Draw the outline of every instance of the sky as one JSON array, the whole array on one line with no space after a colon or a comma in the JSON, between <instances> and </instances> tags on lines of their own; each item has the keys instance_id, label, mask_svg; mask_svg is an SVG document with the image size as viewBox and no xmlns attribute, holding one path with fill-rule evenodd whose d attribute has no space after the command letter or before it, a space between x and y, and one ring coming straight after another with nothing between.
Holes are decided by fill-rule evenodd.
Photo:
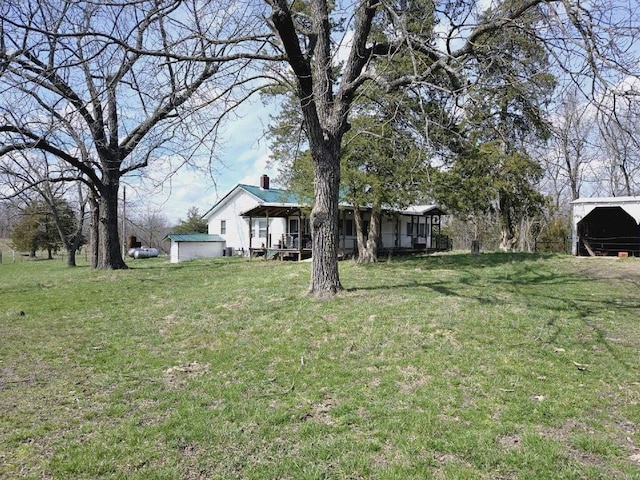
<instances>
[{"instance_id":1,"label":"sky","mask_svg":"<svg viewBox=\"0 0 640 480\"><path fill-rule=\"evenodd\" d=\"M139 216L151 213L163 215L172 226L187 218L187 212L192 207L197 207L200 214L206 213L218 200L224 196L239 183L259 185L260 175L266 174L273 178L276 174L275 169L266 168L269 158L268 140L264 137L264 130L272 111L257 98L239 109L238 113L239 117L226 125L219 139L221 146L219 158L215 165L216 172L211 175L185 168L180 169L171 179L152 191L136 188L134 179L123 179L123 185L126 189L127 216Z\"/></svg>"}]
</instances>

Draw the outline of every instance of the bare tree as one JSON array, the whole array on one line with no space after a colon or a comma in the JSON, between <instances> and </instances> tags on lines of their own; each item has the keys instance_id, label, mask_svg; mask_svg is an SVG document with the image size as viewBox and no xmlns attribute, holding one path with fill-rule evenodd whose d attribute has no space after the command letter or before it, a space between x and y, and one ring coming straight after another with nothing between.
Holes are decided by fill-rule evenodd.
<instances>
[{"instance_id":1,"label":"bare tree","mask_svg":"<svg viewBox=\"0 0 640 480\"><path fill-rule=\"evenodd\" d=\"M2 202L0 205L0 239L8 238L10 232L12 213L11 214L12 208L7 202Z\"/></svg>"},{"instance_id":2,"label":"bare tree","mask_svg":"<svg viewBox=\"0 0 640 480\"><path fill-rule=\"evenodd\" d=\"M136 237L143 245L162 250L167 250L163 246L163 239L171 230L168 219L159 211L146 206L142 206L133 211L128 210L126 222L127 236L131 235Z\"/></svg>"},{"instance_id":3,"label":"bare tree","mask_svg":"<svg viewBox=\"0 0 640 480\"><path fill-rule=\"evenodd\" d=\"M614 196L623 195L633 195L637 193L639 188L638 175L640 171L640 140L637 135L640 128L640 115L638 111L639 105L635 98L621 98L613 97L612 101L614 104L611 115L606 113L600 115L599 128L601 148L603 158L608 160L605 167L607 172L609 194Z\"/></svg>"},{"instance_id":4,"label":"bare tree","mask_svg":"<svg viewBox=\"0 0 640 480\"><path fill-rule=\"evenodd\" d=\"M233 1L226 6L218 2L155 1L71 2L60 0L4 2L0 10L0 163L30 162L29 152L43 151L64 161L91 190L97 251L96 267L110 269L127 268L120 254L118 231L118 194L122 177L145 169L158 158L174 160L171 170L199 155L210 160L219 118L232 100L229 87L235 85L239 92L246 78L245 60L236 62L241 38L249 44L256 38L246 10L238 9ZM52 173L49 182L68 181L67 170ZM242 56L251 57L259 47L250 45ZM193 118L206 113L209 122Z\"/></svg>"},{"instance_id":5,"label":"bare tree","mask_svg":"<svg viewBox=\"0 0 640 480\"><path fill-rule=\"evenodd\" d=\"M556 113L554 125L552 129L552 138L546 156L546 164L547 178L551 182L556 210L558 210L563 199L574 200L580 197L584 182L590 181L590 173L598 159L596 140L596 110L590 107L587 99L579 94L577 88L571 88L558 98L559 107Z\"/></svg>"},{"instance_id":6,"label":"bare tree","mask_svg":"<svg viewBox=\"0 0 640 480\"><path fill-rule=\"evenodd\" d=\"M0 175L4 180L4 189L0 194L0 198L12 197L20 199L26 203L31 201L34 193L47 205L63 246L67 253L67 265L71 267L76 266L76 253L84 242L85 238L83 234L87 199L86 187L82 181L78 180L78 173L73 171L64 161L54 158L48 159L46 154L25 156L23 151L16 151L0 165ZM73 232L69 232L69 225L68 212L60 210L61 200L65 200L64 206L75 205L75 227ZM51 178L66 180L52 182Z\"/></svg>"}]
</instances>

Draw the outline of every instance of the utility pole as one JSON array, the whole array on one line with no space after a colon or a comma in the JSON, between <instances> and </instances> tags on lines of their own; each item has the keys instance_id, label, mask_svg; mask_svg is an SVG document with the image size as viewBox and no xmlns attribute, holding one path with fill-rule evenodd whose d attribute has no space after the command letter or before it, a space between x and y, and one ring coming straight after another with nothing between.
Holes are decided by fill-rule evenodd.
<instances>
[{"instance_id":1,"label":"utility pole","mask_svg":"<svg viewBox=\"0 0 640 480\"><path fill-rule=\"evenodd\" d=\"M123 244L122 255L123 259L126 259L127 250L126 233L126 188L127 187L123 186L123 196L122 219L122 246Z\"/></svg>"}]
</instances>

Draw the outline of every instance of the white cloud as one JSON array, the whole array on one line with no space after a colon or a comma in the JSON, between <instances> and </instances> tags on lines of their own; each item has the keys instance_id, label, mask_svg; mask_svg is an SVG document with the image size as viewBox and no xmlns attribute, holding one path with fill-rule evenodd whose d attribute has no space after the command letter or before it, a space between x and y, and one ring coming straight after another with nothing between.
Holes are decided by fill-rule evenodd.
<instances>
[{"instance_id":1,"label":"white cloud","mask_svg":"<svg viewBox=\"0 0 640 480\"><path fill-rule=\"evenodd\" d=\"M256 101L243 107L239 112L238 118L227 125L220 139L222 148L219 163L215 164L215 172L211 174L204 167L200 170L184 167L180 169L166 180L162 181L173 168L171 158L161 158L154 160L154 164L146 173L149 178L141 179L136 178L126 179L127 191L127 210L132 214L137 208L162 214L173 224L186 217L189 208L195 206L203 214L240 182L258 186L260 176L265 173L273 177L276 173L267 168L269 153L266 139L262 135L271 109L263 106L261 102Z\"/></svg>"}]
</instances>

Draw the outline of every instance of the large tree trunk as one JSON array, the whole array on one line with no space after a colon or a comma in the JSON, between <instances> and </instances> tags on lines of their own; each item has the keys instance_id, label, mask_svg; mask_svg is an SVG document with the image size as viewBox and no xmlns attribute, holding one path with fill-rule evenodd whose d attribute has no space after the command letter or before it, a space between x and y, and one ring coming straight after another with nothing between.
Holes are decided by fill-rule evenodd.
<instances>
[{"instance_id":1,"label":"large tree trunk","mask_svg":"<svg viewBox=\"0 0 640 480\"><path fill-rule=\"evenodd\" d=\"M356 261L360 263L360 253L366 248L366 244L364 228L364 222L362 216L362 212L360 209L359 205L354 205L354 219L356 235L357 243L357 254Z\"/></svg>"},{"instance_id":2,"label":"large tree trunk","mask_svg":"<svg viewBox=\"0 0 640 480\"><path fill-rule=\"evenodd\" d=\"M368 232L367 232L367 238L366 243L363 249L359 250L358 263L373 263L377 262L380 232L380 211L375 206L372 209Z\"/></svg>"},{"instance_id":3,"label":"large tree trunk","mask_svg":"<svg viewBox=\"0 0 640 480\"><path fill-rule=\"evenodd\" d=\"M124 269L128 268L123 259L121 253L120 242L118 228L118 183L114 182L106 186L102 189L99 201L99 228L98 251L98 261L97 268L102 269Z\"/></svg>"},{"instance_id":4,"label":"large tree trunk","mask_svg":"<svg viewBox=\"0 0 640 480\"><path fill-rule=\"evenodd\" d=\"M510 202L501 195L501 197L499 201L500 209L499 215L500 223L501 238L499 248L501 251L510 252L514 251L515 245L518 243L511 213Z\"/></svg>"},{"instance_id":5,"label":"large tree trunk","mask_svg":"<svg viewBox=\"0 0 640 480\"><path fill-rule=\"evenodd\" d=\"M66 249L67 253L67 261L66 263L68 267L76 267L76 257L77 247L73 244L69 244Z\"/></svg>"},{"instance_id":6,"label":"large tree trunk","mask_svg":"<svg viewBox=\"0 0 640 480\"><path fill-rule=\"evenodd\" d=\"M380 213L376 209L372 210L367 242L366 254L362 261L369 263L377 262L380 234Z\"/></svg>"},{"instance_id":7,"label":"large tree trunk","mask_svg":"<svg viewBox=\"0 0 640 480\"><path fill-rule=\"evenodd\" d=\"M358 209L355 215L355 220L358 244L358 250L357 263L373 263L377 262L379 234L380 215L375 206L372 210L368 231L364 231L364 223L362 219L362 212Z\"/></svg>"},{"instance_id":8,"label":"large tree trunk","mask_svg":"<svg viewBox=\"0 0 640 480\"><path fill-rule=\"evenodd\" d=\"M79 223L79 227L74 236L72 241L67 242L66 246L67 250L67 267L76 267L76 257L77 253L81 246L83 238L82 231L82 226L84 225L84 221L81 219ZM82 215L84 215L84 208L82 208Z\"/></svg>"},{"instance_id":9,"label":"large tree trunk","mask_svg":"<svg viewBox=\"0 0 640 480\"><path fill-rule=\"evenodd\" d=\"M331 297L342 289L338 272L338 205L340 178L339 148L329 150L324 148L320 158L314 157L314 204L310 217L312 240L312 272L309 293L321 297Z\"/></svg>"}]
</instances>

